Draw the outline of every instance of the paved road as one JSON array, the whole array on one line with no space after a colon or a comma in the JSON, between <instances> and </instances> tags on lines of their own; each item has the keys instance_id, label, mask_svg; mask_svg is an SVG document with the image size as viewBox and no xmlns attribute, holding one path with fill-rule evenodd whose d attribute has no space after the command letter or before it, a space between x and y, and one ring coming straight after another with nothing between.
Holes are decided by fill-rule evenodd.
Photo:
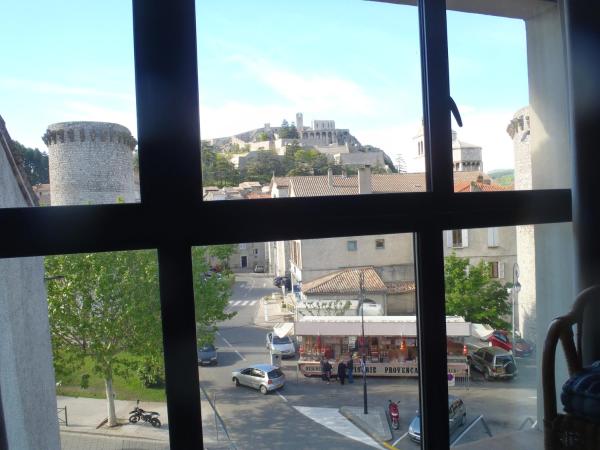
<instances>
[{"instance_id":1,"label":"paved road","mask_svg":"<svg viewBox=\"0 0 600 450\"><path fill-rule=\"evenodd\" d=\"M64 450L145 450L169 450L168 443L145 440L128 439L111 436L112 437L77 433L61 432L61 449Z\"/></svg>"},{"instance_id":2,"label":"paved road","mask_svg":"<svg viewBox=\"0 0 600 450\"><path fill-rule=\"evenodd\" d=\"M265 347L265 334L268 329L255 326L252 321L259 307L258 299L275 291L269 277L251 274L238 277L229 309L237 312L236 318L221 324L216 344L219 348L219 365L215 367L203 367L199 369L201 385L212 395L216 396L217 408L232 439L240 448L279 449L338 448L349 449L370 447L354 440L349 439L298 412L295 407L324 408L337 408L341 406L362 406L362 379L356 379L353 385L326 384L319 379L296 376L293 361L284 360L284 368L288 381L284 389L277 393L263 396L256 391L244 387L236 388L231 384L231 370L252 363L268 363L268 353ZM462 388L451 388L451 393L462 397L467 407L469 421L483 413L494 434L515 431L526 417L536 417L536 404L535 367L532 360L519 360L520 377L512 382L486 382L476 373L469 390ZM371 406L386 406L389 399L400 400L400 430L394 432L395 441L405 434L418 406L418 380L399 378L368 378L368 401ZM461 442L467 442L487 437L482 426L478 425ZM419 446L405 438L397 444L398 448L414 449Z\"/></svg>"}]
</instances>

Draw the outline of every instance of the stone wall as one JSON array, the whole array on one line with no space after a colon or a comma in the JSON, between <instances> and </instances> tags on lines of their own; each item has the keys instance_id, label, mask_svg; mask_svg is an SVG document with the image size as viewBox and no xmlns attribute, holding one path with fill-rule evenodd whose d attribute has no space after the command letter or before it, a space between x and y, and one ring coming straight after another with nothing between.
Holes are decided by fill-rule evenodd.
<instances>
[{"instance_id":1,"label":"stone wall","mask_svg":"<svg viewBox=\"0 0 600 450\"><path fill-rule=\"evenodd\" d=\"M43 138L49 150L49 161L50 181L53 205L101 204L114 203L119 201L135 202L135 194L133 168L133 152L136 142L128 129L118 124L97 122L65 122L50 125Z\"/></svg>"}]
</instances>

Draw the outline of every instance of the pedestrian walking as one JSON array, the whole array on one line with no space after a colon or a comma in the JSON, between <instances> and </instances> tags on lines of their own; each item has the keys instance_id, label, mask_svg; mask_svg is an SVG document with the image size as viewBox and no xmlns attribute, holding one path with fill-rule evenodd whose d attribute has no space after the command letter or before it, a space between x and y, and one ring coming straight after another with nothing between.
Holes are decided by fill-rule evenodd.
<instances>
[{"instance_id":1,"label":"pedestrian walking","mask_svg":"<svg viewBox=\"0 0 600 450\"><path fill-rule=\"evenodd\" d=\"M353 362L352 355L351 355L349 360L346 366L347 368L348 377L348 381L351 385L353 382L353 374L354 366Z\"/></svg>"},{"instance_id":2,"label":"pedestrian walking","mask_svg":"<svg viewBox=\"0 0 600 450\"><path fill-rule=\"evenodd\" d=\"M321 356L320 363L321 377L323 381L326 381L326 377L325 362L325 358Z\"/></svg>"},{"instance_id":3,"label":"pedestrian walking","mask_svg":"<svg viewBox=\"0 0 600 450\"><path fill-rule=\"evenodd\" d=\"M338 376L338 380L339 380L341 385L344 385L344 383L346 376L346 371L347 367L343 360L341 360L338 365L337 372Z\"/></svg>"},{"instance_id":4,"label":"pedestrian walking","mask_svg":"<svg viewBox=\"0 0 600 450\"><path fill-rule=\"evenodd\" d=\"M328 360L325 360L324 365L325 381L326 379L327 384L330 384L331 375L332 367Z\"/></svg>"}]
</instances>

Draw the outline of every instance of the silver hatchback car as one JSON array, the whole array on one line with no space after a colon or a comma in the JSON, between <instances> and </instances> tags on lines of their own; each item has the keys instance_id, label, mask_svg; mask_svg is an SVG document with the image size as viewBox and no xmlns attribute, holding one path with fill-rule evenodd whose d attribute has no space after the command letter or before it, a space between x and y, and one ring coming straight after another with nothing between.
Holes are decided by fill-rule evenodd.
<instances>
[{"instance_id":1,"label":"silver hatchback car","mask_svg":"<svg viewBox=\"0 0 600 450\"><path fill-rule=\"evenodd\" d=\"M236 386L244 385L258 390L265 395L269 392L283 387L285 383L285 376L279 367L266 364L257 364L247 367L232 371L232 380Z\"/></svg>"}]
</instances>

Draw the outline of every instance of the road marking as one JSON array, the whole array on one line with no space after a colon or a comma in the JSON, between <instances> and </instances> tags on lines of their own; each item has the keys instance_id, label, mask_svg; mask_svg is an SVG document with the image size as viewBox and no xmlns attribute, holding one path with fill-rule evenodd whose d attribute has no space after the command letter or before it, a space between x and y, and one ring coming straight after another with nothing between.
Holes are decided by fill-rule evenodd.
<instances>
[{"instance_id":1,"label":"road marking","mask_svg":"<svg viewBox=\"0 0 600 450\"><path fill-rule=\"evenodd\" d=\"M242 302L239 300L237 301L235 301L231 304L234 306L236 306Z\"/></svg>"},{"instance_id":2,"label":"road marking","mask_svg":"<svg viewBox=\"0 0 600 450\"><path fill-rule=\"evenodd\" d=\"M357 441L374 448L381 448L377 442L357 427L339 412L338 408L309 407L293 406L296 410L305 416L319 424L347 438Z\"/></svg>"},{"instance_id":3,"label":"road marking","mask_svg":"<svg viewBox=\"0 0 600 450\"><path fill-rule=\"evenodd\" d=\"M233 346L224 336L223 337L219 331L217 331L216 334L220 336L227 345L234 350L234 352L238 354L242 360L246 360L246 358L239 352Z\"/></svg>"},{"instance_id":4,"label":"road marking","mask_svg":"<svg viewBox=\"0 0 600 450\"><path fill-rule=\"evenodd\" d=\"M245 306L250 302L246 300L247 301L243 301L241 304L241 306Z\"/></svg>"},{"instance_id":5,"label":"road marking","mask_svg":"<svg viewBox=\"0 0 600 450\"><path fill-rule=\"evenodd\" d=\"M250 302L249 306L254 306L252 305L256 304L257 300L254 300Z\"/></svg>"},{"instance_id":6,"label":"road marking","mask_svg":"<svg viewBox=\"0 0 600 450\"><path fill-rule=\"evenodd\" d=\"M233 304L233 301L229 301L228 304L231 305Z\"/></svg>"},{"instance_id":7,"label":"road marking","mask_svg":"<svg viewBox=\"0 0 600 450\"><path fill-rule=\"evenodd\" d=\"M408 432L404 432L406 433L403 435L398 439L394 442L393 442L392 446L394 447L403 439L408 435Z\"/></svg>"},{"instance_id":8,"label":"road marking","mask_svg":"<svg viewBox=\"0 0 600 450\"><path fill-rule=\"evenodd\" d=\"M276 392L278 396L279 394L279 398L280 397L287 403L288 401L284 396L277 391Z\"/></svg>"},{"instance_id":9,"label":"road marking","mask_svg":"<svg viewBox=\"0 0 600 450\"><path fill-rule=\"evenodd\" d=\"M527 398L529 399L537 399L537 396L531 396L529 397Z\"/></svg>"}]
</instances>

